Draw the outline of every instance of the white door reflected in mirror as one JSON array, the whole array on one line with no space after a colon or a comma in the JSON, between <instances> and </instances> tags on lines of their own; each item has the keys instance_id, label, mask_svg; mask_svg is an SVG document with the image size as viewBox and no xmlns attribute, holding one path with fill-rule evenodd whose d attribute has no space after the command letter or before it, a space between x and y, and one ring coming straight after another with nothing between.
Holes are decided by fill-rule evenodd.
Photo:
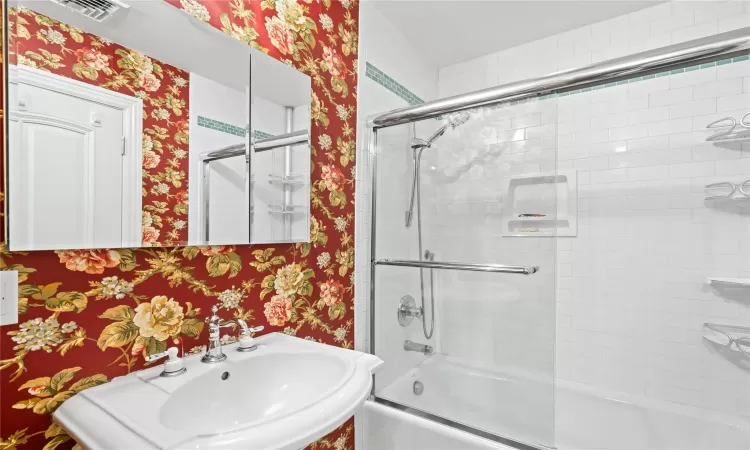
<instances>
[{"instance_id":1,"label":"white door reflected in mirror","mask_svg":"<svg viewBox=\"0 0 750 450\"><path fill-rule=\"evenodd\" d=\"M40 248L66 248L102 246L119 247L124 244L139 245L141 236L140 230L141 216L128 200L140 207L140 183L134 183L126 176L140 167L140 129L136 124L142 113L142 100L20 65L11 71L9 133L10 142L8 160L16 175L10 177L9 191L14 194L9 204L9 236L15 250L32 250Z\"/></svg>"}]
</instances>

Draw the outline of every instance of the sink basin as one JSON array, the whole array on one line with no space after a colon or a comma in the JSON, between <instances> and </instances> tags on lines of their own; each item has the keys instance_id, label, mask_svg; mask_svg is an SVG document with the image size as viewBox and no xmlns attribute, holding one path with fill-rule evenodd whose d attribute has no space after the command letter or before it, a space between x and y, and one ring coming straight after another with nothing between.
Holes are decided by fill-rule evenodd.
<instances>
[{"instance_id":1,"label":"sink basin","mask_svg":"<svg viewBox=\"0 0 750 450\"><path fill-rule=\"evenodd\" d=\"M340 385L347 381L353 368L348 361L334 356L320 353L295 354L287 353L277 353L259 356L250 360L232 364L219 370L209 372L187 383L175 391L161 409L160 422L167 427L178 430L192 430L201 434L214 433L253 425L260 422L272 420L291 414L315 403L335 392Z\"/></svg>"},{"instance_id":2,"label":"sink basin","mask_svg":"<svg viewBox=\"0 0 750 450\"><path fill-rule=\"evenodd\" d=\"M222 347L228 360L214 364L201 363L199 354L184 358L186 373L173 377L159 377L162 369L159 365L114 379L110 383L85 390L63 403L53 414L53 419L85 448L105 448L109 450L228 449L258 450L265 449L298 450L331 432L353 415L363 404L372 387L372 376L384 362L373 355L330 346L273 332L257 339L258 350L247 353L236 351L237 344Z\"/></svg>"}]
</instances>

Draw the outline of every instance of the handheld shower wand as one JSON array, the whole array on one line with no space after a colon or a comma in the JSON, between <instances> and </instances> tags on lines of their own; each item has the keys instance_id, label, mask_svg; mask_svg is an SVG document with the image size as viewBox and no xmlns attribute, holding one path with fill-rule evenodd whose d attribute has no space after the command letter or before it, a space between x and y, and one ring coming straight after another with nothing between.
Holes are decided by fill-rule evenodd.
<instances>
[{"instance_id":1,"label":"handheld shower wand","mask_svg":"<svg viewBox=\"0 0 750 450\"><path fill-rule=\"evenodd\" d=\"M411 226L415 204L417 211L417 234L420 260L425 259L433 262L435 254L427 250L423 252L422 232L420 183L419 179L421 156L424 149L431 147L433 143L445 133L449 126L454 129L468 121L470 117L469 112L461 111L445 117L448 123L439 128L428 140L413 138L410 145L413 152L413 172L410 204L405 216L405 225L407 229ZM431 316L429 331L428 331L424 314L425 308L424 270L420 269L420 274L421 312L423 333L426 339L430 339L433 335L435 327L434 284L433 269L430 269L430 284Z\"/></svg>"}]
</instances>

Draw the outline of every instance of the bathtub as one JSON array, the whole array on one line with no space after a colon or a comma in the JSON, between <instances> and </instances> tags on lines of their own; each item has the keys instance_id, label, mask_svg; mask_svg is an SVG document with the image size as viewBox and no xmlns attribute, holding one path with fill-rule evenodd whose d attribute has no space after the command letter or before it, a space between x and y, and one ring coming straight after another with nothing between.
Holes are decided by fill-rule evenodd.
<instances>
[{"instance_id":1,"label":"bathtub","mask_svg":"<svg viewBox=\"0 0 750 450\"><path fill-rule=\"evenodd\" d=\"M513 377L484 368L472 367L444 355L435 355L389 385L378 389L378 397L436 415L496 435L511 437L519 441L566 450L608 449L615 450L638 450L655 449L750 450L750 421L702 409L625 394L609 392L574 383L559 380L555 383L554 406L550 400L552 393L548 383ZM366 450L505 449L510 447L384 405L368 402L363 412L365 429L363 446ZM423 390L421 395L414 394L414 381L422 382Z\"/></svg>"}]
</instances>

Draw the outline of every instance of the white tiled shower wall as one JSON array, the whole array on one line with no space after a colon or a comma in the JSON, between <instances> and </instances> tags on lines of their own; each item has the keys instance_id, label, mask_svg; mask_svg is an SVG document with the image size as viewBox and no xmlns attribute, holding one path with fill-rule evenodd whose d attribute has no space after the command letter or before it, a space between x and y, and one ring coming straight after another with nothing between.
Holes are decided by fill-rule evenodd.
<instances>
[{"instance_id":1,"label":"white tiled shower wall","mask_svg":"<svg viewBox=\"0 0 750 450\"><path fill-rule=\"evenodd\" d=\"M750 299L747 293L716 292L701 283L706 276L750 277L750 212L739 203L725 205L705 202L704 185L722 180L739 183L750 178L750 145L706 143L706 124L727 115L738 119L750 111L750 61L697 70L550 100L557 103L557 124L542 124L543 114L532 111L524 127L495 124L498 136L507 136L518 151L502 161L504 171L537 172L554 163L540 150L539 132L557 134L558 170L577 169L579 184L579 236L557 239L556 376L594 386L750 417L750 374L702 343L701 328L704 322L750 326ZM579 66L750 25L748 2L680 2L667 3L440 70L439 93L442 97ZM473 322L467 318L464 324L445 325L441 339L457 346ZM472 188L471 176L456 180L453 189ZM453 216L477 214L469 205L451 210ZM502 262L516 260L523 252L505 250ZM523 243L526 238L506 238L534 248L533 239ZM477 238L493 230L472 229ZM477 246L488 253L480 259L490 259L492 248Z\"/></svg>"},{"instance_id":2,"label":"white tiled shower wall","mask_svg":"<svg viewBox=\"0 0 750 450\"><path fill-rule=\"evenodd\" d=\"M440 98L543 75L628 55L744 27L750 26L750 4L747 0L713 1L674 0L628 14L490 54L468 61L440 68L437 93Z\"/></svg>"},{"instance_id":3,"label":"white tiled shower wall","mask_svg":"<svg viewBox=\"0 0 750 450\"><path fill-rule=\"evenodd\" d=\"M369 336L369 325L366 321L370 284L370 242L369 238L371 222L370 204L371 170L367 142L368 134L366 124L368 117L390 110L408 106L406 101L366 76L365 64L369 62L397 80L426 102L437 98L437 84L438 68L425 61L420 54L396 28L369 2L362 2L360 6L360 46L357 117L358 127L357 152L355 238L356 277L355 344L359 350L367 348ZM391 236L390 242L395 248L408 246L414 243L413 235ZM405 149L387 161L402 169L408 164L407 155ZM400 149L408 142L407 129L401 129L393 137ZM406 187L406 179L396 181Z\"/></svg>"},{"instance_id":4,"label":"white tiled shower wall","mask_svg":"<svg viewBox=\"0 0 750 450\"><path fill-rule=\"evenodd\" d=\"M369 348L369 324L367 320L370 284L370 242L369 238L371 222L370 202L371 170L368 148L366 123L369 116L409 105L406 101L366 76L366 62L372 64L407 87L415 94L426 101L435 99L437 95L437 84L438 68L429 64L395 27L384 18L370 2L361 2L360 7L360 45L358 73L357 135L355 231L355 346L359 351ZM389 362L387 367L394 377L404 373L423 359L415 353L406 354L396 343L400 339L402 345L404 337L390 332L379 334L392 340L391 352L382 350L377 353ZM408 273L391 273L387 283L383 283L385 296L398 302L400 289L396 288L415 282ZM363 415L372 413L361 412L355 417L356 435L356 448L377 448L377 444L368 437ZM389 244L395 248L407 248L414 245L413 235L389 235ZM408 139L407 130L401 129L392 138L393 145L402 150ZM405 150L388 161L394 169L408 167ZM395 188L399 185L406 187L406 181L402 178L393 181L395 192L403 196L404 190ZM395 320L394 313L389 318L394 330L402 331ZM387 431L373 430L374 434L395 433L395 428ZM392 294L387 291L388 287L395 289Z\"/></svg>"}]
</instances>

